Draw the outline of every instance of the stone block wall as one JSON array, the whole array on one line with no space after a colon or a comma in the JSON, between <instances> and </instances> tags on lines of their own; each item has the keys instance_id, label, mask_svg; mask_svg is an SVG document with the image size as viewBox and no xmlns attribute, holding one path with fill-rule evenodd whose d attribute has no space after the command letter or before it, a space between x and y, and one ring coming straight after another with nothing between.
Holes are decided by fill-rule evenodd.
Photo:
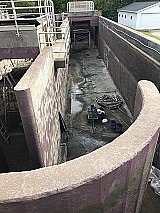
<instances>
[{"instance_id":1,"label":"stone block wall","mask_svg":"<svg viewBox=\"0 0 160 213\"><path fill-rule=\"evenodd\" d=\"M121 36L121 35L116 33L113 27L117 25L114 21L114 24L110 21L100 16L99 29L99 51L116 85L120 91L128 106L133 114L135 94L138 81L143 79L153 81L160 91L160 61L154 59L141 49L128 41ZM121 27L117 24L118 29L124 30L122 26ZM129 35L129 28L127 32ZM133 34L132 30L130 33ZM157 45L156 47L158 47L158 43ZM140 35L139 38L140 40Z\"/></svg>"},{"instance_id":2,"label":"stone block wall","mask_svg":"<svg viewBox=\"0 0 160 213\"><path fill-rule=\"evenodd\" d=\"M63 115L65 100L65 92L67 76L67 68L55 70L54 65L54 60L52 52L52 49L48 47L44 49L40 55L36 59L32 65L17 85L16 84L15 90L20 112L25 133L31 158L33 162L34 168L37 168L47 166L51 166L57 164L59 155L60 147L60 130L58 112L61 112Z\"/></svg>"}]
</instances>

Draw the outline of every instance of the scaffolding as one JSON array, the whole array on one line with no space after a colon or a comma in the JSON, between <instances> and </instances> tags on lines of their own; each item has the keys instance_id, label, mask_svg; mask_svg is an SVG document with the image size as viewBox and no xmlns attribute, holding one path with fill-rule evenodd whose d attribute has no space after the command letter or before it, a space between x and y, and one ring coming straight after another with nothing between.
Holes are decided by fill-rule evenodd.
<instances>
[{"instance_id":1,"label":"scaffolding","mask_svg":"<svg viewBox=\"0 0 160 213\"><path fill-rule=\"evenodd\" d=\"M5 19L9 18L8 10L7 9L7 5L0 5L0 19Z\"/></svg>"},{"instance_id":2,"label":"scaffolding","mask_svg":"<svg viewBox=\"0 0 160 213\"><path fill-rule=\"evenodd\" d=\"M32 21L36 20L37 22L41 24L42 30L40 30L39 26L37 29L37 33L40 52L46 46L52 46L54 56L55 60L61 61L65 61L67 60L67 56L70 48L70 32L69 21L66 17L64 20L60 21L55 21L54 6L53 1L51 0L11 0L9 1L0 1L0 9L1 13L7 12L8 16L4 16L7 18L0 19L0 21L5 23L7 24L7 21L12 21L14 24L16 32L16 35L20 38L21 34L20 30L22 29L21 24L23 23L27 23L27 20Z\"/></svg>"}]
</instances>

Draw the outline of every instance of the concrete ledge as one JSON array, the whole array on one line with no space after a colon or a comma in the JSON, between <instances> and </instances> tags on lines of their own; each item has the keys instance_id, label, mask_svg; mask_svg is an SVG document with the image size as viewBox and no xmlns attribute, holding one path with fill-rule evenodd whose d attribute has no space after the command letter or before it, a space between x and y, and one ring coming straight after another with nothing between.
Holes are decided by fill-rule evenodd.
<instances>
[{"instance_id":1,"label":"concrete ledge","mask_svg":"<svg viewBox=\"0 0 160 213\"><path fill-rule=\"evenodd\" d=\"M160 41L149 36L147 36L140 32L136 30L132 29L128 27L115 22L101 16L99 19L100 23L101 23L105 24L108 28L113 30L125 39L140 49L153 58L159 62L160 45Z\"/></svg>"},{"instance_id":2,"label":"concrete ledge","mask_svg":"<svg viewBox=\"0 0 160 213\"><path fill-rule=\"evenodd\" d=\"M132 213L139 212L144 192L146 188L148 175L160 129L160 125L159 121L160 115L160 98L159 93L153 83L146 81L140 81L138 84L135 105L135 121L126 132L109 144L89 154L63 164L36 170L18 173L0 174L1 189L0 198L0 212L10 212L14 213L27 212L51 212L51 208L55 213L74 212L86 213L95 212L105 212L114 213L119 212Z\"/></svg>"}]
</instances>

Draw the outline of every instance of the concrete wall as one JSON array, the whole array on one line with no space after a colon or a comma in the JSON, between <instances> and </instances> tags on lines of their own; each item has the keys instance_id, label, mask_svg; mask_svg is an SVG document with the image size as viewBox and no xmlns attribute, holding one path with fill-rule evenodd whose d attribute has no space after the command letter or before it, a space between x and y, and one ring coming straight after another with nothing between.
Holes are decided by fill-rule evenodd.
<instances>
[{"instance_id":1,"label":"concrete wall","mask_svg":"<svg viewBox=\"0 0 160 213\"><path fill-rule=\"evenodd\" d=\"M141 50L145 52L145 53L153 58L158 61L160 60L160 41L137 31L123 25L122 25L110 20L103 17L99 17L100 27L102 23L103 24L107 26L107 28L111 29L112 30L123 38L131 43Z\"/></svg>"},{"instance_id":2,"label":"concrete wall","mask_svg":"<svg viewBox=\"0 0 160 213\"><path fill-rule=\"evenodd\" d=\"M160 91L160 61L156 60L149 56L149 54L145 53L143 47L141 51L140 46L138 47L125 39L117 32L114 31L113 27L116 26L116 22L112 27L109 26L113 23L104 18L100 17L99 34L99 51L106 65L110 72L112 77L125 100L128 106L133 114L135 94L138 81L144 79L149 80L155 83ZM117 24L117 27L120 31L121 26ZM128 29L127 33L129 34L130 32ZM139 38L140 40L140 36L138 34ZM131 33L132 36L132 30ZM158 43L157 46L158 48Z\"/></svg>"},{"instance_id":3,"label":"concrete wall","mask_svg":"<svg viewBox=\"0 0 160 213\"><path fill-rule=\"evenodd\" d=\"M160 127L159 119L160 115L160 96L158 91L153 83L146 81L140 81L135 89L135 104L131 95L128 98L128 103L135 105L131 107L135 120L128 130L112 142L97 150L81 157L62 164L25 172L16 173L0 174L0 183L1 187L0 200L0 212L11 213L42 213L46 212L65 213L63 212L76 213L116 213L120 212L127 213L137 213L140 211L142 200L147 183L150 168L154 153L157 140L159 135ZM55 86L59 74L59 79L62 83L64 69L58 71L57 75L54 75L52 53L50 48L45 48L23 78L21 84L17 85L16 91L19 104L24 127L28 137L30 146L34 145L33 140L35 136L35 148L41 153L40 158L40 163L45 161L43 151L47 148L51 149L49 140L48 129L51 129L51 124L57 124L57 112L53 120L52 115L53 110L58 112L57 107L55 91L59 96L58 84L56 91ZM108 67L112 65L108 60L113 60L112 63L119 68L118 64L119 58L108 49L109 45L104 47L106 63ZM126 84L126 79L123 79L129 90L133 83L137 84L135 78L133 77L124 75L131 83ZM112 35L116 46L117 44L116 37L107 30L108 41ZM129 73L122 62L121 63L124 72ZM106 43L103 38L101 45ZM39 141L40 137L45 140ZM109 58L107 53L111 54ZM123 54L121 55L124 62ZM122 84L123 78L120 79ZM58 126L56 131L59 132ZM52 138L56 137L55 133ZM32 128L33 132L29 132ZM121 44L119 41L119 48Z\"/></svg>"},{"instance_id":4,"label":"concrete wall","mask_svg":"<svg viewBox=\"0 0 160 213\"><path fill-rule=\"evenodd\" d=\"M16 173L0 174L1 193L0 194L0 212L11 213L38 213L50 212L61 213L67 212L71 213L75 212L80 213L117 213L121 212L126 213L139 213L144 193L146 188L148 176L159 132L160 123L157 118L160 117L160 98L159 93L155 86L150 82L142 81L138 85L136 95L136 99L134 111L135 121L128 130L112 142L99 149L89 154L62 164L54 166L26 172Z\"/></svg>"},{"instance_id":5,"label":"concrete wall","mask_svg":"<svg viewBox=\"0 0 160 213\"><path fill-rule=\"evenodd\" d=\"M33 162L34 168L37 168L46 166L50 166L58 163L58 160L60 148L60 132L58 112L61 112L63 115L65 100L65 95L67 72L67 68L55 70L54 65L54 60L51 48L45 48L42 52L36 59L32 65L17 85L16 84L15 90L20 112L25 133L27 141L30 154Z\"/></svg>"},{"instance_id":6,"label":"concrete wall","mask_svg":"<svg viewBox=\"0 0 160 213\"><path fill-rule=\"evenodd\" d=\"M39 53L39 46L37 34L37 30L35 26L30 26L24 25L26 26L19 26L20 35L19 38L16 34L15 26L6 26L0 27L0 59L10 59L29 58L36 58Z\"/></svg>"}]
</instances>

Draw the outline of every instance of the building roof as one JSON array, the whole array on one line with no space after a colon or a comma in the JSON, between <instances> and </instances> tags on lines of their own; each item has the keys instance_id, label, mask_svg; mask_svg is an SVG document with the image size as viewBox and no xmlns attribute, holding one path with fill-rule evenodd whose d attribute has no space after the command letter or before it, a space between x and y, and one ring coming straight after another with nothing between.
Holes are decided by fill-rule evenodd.
<instances>
[{"instance_id":1,"label":"building roof","mask_svg":"<svg viewBox=\"0 0 160 213\"><path fill-rule=\"evenodd\" d=\"M119 9L117 10L120 11L129 11L136 12L151 6L155 4L159 3L159 1L153 1L151 2L134 2Z\"/></svg>"}]
</instances>

